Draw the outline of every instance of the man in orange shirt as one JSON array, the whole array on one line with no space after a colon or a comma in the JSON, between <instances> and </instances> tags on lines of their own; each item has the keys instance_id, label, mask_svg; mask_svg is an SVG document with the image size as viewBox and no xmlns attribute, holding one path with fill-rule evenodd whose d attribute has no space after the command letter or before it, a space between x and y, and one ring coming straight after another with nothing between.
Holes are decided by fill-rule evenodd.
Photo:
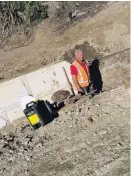
<instances>
[{"instance_id":1,"label":"man in orange shirt","mask_svg":"<svg viewBox=\"0 0 131 176\"><path fill-rule=\"evenodd\" d=\"M77 92L82 94L86 93L85 94L89 93L90 76L89 68L87 63L84 59L83 56L83 52L79 49L78 48L75 52L75 59L70 68L71 73L73 82L73 86L76 91L77 89Z\"/></svg>"}]
</instances>

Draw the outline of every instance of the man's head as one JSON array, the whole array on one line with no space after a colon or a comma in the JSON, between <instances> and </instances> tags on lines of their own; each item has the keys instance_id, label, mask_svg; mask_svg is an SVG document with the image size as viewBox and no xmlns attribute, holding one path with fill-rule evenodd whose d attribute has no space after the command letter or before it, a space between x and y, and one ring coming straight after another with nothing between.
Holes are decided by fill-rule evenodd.
<instances>
[{"instance_id":1,"label":"man's head","mask_svg":"<svg viewBox=\"0 0 131 176\"><path fill-rule=\"evenodd\" d=\"M83 60L83 54L82 50L78 49L76 49L75 52L75 57L77 61L82 62Z\"/></svg>"}]
</instances>

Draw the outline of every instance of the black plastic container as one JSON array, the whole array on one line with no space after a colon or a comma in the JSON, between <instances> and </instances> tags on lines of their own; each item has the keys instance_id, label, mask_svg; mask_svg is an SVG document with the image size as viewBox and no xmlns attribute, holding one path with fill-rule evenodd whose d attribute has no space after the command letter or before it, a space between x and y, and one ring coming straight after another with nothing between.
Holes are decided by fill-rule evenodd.
<instances>
[{"instance_id":1,"label":"black plastic container","mask_svg":"<svg viewBox=\"0 0 131 176\"><path fill-rule=\"evenodd\" d=\"M25 108L24 112L32 127L35 129L40 128L38 127L43 126L47 124L53 120L54 116L54 115L49 103L42 101L39 100L35 102L31 102L26 105L26 110Z\"/></svg>"}]
</instances>

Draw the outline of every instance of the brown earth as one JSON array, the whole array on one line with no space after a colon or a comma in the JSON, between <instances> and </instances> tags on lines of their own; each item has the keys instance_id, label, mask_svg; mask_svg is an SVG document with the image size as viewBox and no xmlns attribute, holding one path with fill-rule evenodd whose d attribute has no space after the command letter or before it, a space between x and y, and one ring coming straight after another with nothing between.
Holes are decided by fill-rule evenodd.
<instances>
[{"instance_id":1,"label":"brown earth","mask_svg":"<svg viewBox=\"0 0 131 176\"><path fill-rule=\"evenodd\" d=\"M69 20L64 18L58 28L58 22L43 21L38 27L34 29L34 38L33 43L28 46L23 47L14 49L10 51L8 46L7 49L0 51L0 71L1 69L0 77L1 81L8 79L13 78L17 76L40 68L49 63L52 63L52 61L57 61L61 59L65 59L65 54L70 52L77 44L79 45L84 43L86 41L88 42L90 47L94 48L98 55L108 55L126 49L130 47L129 39L130 27L129 23L130 15L130 6L129 2L108 2L107 5L103 4L95 6L90 6L90 13L83 17L79 20L75 20L67 29L66 26L66 21ZM64 33L60 35L60 31L64 29L64 23L65 27ZM98 13L95 12L100 10L103 6L104 9ZM93 14L97 14L94 17ZM88 59L88 54L86 56ZM84 11L87 12L87 9ZM67 57L71 57L70 55Z\"/></svg>"},{"instance_id":2,"label":"brown earth","mask_svg":"<svg viewBox=\"0 0 131 176\"><path fill-rule=\"evenodd\" d=\"M20 48L0 55L7 60L11 62L8 58L17 58L18 55L21 60L24 68L22 73L38 68L36 65L36 55L39 60L45 57L53 59L53 57L58 58L62 55L62 58L69 60L69 57L72 56L72 51L77 44L83 47L88 46L85 52L86 54L91 45L93 54L90 53L90 58L94 55L99 55L100 61L100 67L103 84L103 92L95 96L91 99L84 97L77 102L66 106L59 111L59 117L45 127L42 127L35 131L33 131L27 121L28 120L21 120L3 128L0 132L0 175L5 176L71 176L130 176L130 146L129 142L130 134L130 122L129 118L130 102L129 94L130 88L130 73L129 26L129 9L130 7L128 2L110 2L102 11L92 18L87 18L83 21L74 23L77 25L71 27L61 35L51 36L53 28L48 29L49 22L43 22L43 27L40 26L37 30L34 43L27 47ZM29 59L32 61L28 70L25 69L24 64L25 60L28 64ZM44 35L47 29L47 36ZM64 51L69 51L69 55ZM7 78L10 77L7 72ZM43 56L43 51L46 51ZM7 64L6 70L9 65Z\"/></svg>"}]
</instances>

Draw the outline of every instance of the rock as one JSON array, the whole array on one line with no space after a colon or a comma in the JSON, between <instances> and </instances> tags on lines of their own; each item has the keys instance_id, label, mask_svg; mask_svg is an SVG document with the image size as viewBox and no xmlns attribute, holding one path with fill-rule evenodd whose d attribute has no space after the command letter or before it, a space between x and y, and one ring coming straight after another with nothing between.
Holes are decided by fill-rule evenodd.
<instances>
[{"instance_id":1,"label":"rock","mask_svg":"<svg viewBox=\"0 0 131 176\"><path fill-rule=\"evenodd\" d=\"M87 119L92 123L93 123L93 119L90 117Z\"/></svg>"},{"instance_id":2,"label":"rock","mask_svg":"<svg viewBox=\"0 0 131 176\"><path fill-rule=\"evenodd\" d=\"M3 80L5 78L2 76L0 76L0 80Z\"/></svg>"},{"instance_id":3,"label":"rock","mask_svg":"<svg viewBox=\"0 0 131 176\"><path fill-rule=\"evenodd\" d=\"M70 97L70 92L66 90L60 90L56 92L52 95L51 99L55 102L60 102L67 98L69 95Z\"/></svg>"}]
</instances>

